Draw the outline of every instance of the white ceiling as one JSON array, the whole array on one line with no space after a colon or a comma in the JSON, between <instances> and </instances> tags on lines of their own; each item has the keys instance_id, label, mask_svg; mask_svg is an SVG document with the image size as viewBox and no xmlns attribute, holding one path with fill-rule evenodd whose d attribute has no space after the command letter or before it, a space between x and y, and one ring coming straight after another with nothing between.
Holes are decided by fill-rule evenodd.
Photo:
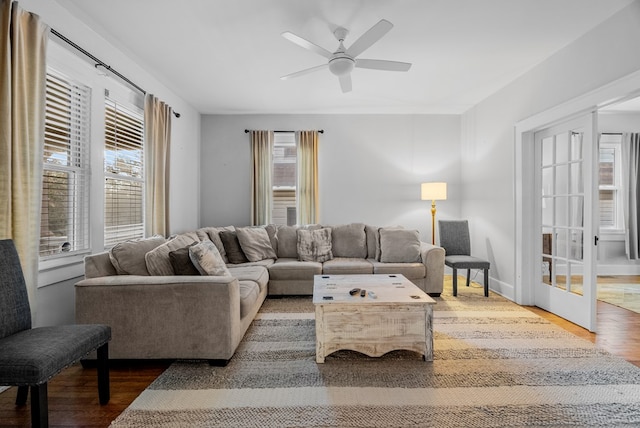
<instances>
[{"instance_id":1,"label":"white ceiling","mask_svg":"<svg viewBox=\"0 0 640 428\"><path fill-rule=\"evenodd\" d=\"M634 0L172 0L55 0L132 58L202 113L461 113L530 69ZM396 26L360 57L410 62L414 64L408 73L356 69L352 72L353 91L343 95L336 77L324 70L286 81L279 80L281 76L326 62L323 57L305 50L281 37L281 33L288 30L331 51L338 46L331 30L340 25L351 31L344 44L348 46L383 17ZM119 64L109 64L117 70Z\"/></svg>"}]
</instances>

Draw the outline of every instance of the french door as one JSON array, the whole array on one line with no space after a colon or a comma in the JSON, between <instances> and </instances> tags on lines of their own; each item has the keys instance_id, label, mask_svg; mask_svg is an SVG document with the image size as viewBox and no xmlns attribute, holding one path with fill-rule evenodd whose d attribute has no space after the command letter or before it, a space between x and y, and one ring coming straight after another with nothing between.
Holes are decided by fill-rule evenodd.
<instances>
[{"instance_id":1,"label":"french door","mask_svg":"<svg viewBox=\"0 0 640 428\"><path fill-rule=\"evenodd\" d=\"M595 114L591 114L536 132L534 136L537 192L535 207L536 227L539 232L540 240L536 258L541 267L536 275L540 279L535 282L535 305L595 332L596 322L596 258L598 201L597 186L597 146L594 139Z\"/></svg>"}]
</instances>

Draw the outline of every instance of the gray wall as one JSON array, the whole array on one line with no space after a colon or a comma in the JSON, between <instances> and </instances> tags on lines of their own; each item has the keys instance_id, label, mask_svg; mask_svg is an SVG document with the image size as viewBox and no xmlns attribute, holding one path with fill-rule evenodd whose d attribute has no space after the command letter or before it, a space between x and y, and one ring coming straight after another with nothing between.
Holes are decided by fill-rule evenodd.
<instances>
[{"instance_id":1,"label":"gray wall","mask_svg":"<svg viewBox=\"0 0 640 428\"><path fill-rule=\"evenodd\" d=\"M513 298L513 290L520 285L515 275L515 210L514 187L515 182L514 165L514 125L524 119L598 88L640 69L640 2L635 2L557 53L507 86L466 112L462 119L462 182L461 215L470 219L473 250L481 257L486 257L492 262L491 277L492 287Z\"/></svg>"},{"instance_id":2,"label":"gray wall","mask_svg":"<svg viewBox=\"0 0 640 428\"><path fill-rule=\"evenodd\" d=\"M426 181L446 181L449 185L449 200L438 202L438 218L459 217L460 206L460 116L456 115L207 115L202 117L201 193L201 226L247 225L250 221L250 148L249 135L244 133L245 129L295 130L312 129L324 129L325 133L320 135L319 158L320 222L326 224L361 222L377 225L401 225L419 230L425 240L431 240L430 202L420 200L420 183Z\"/></svg>"}]
</instances>

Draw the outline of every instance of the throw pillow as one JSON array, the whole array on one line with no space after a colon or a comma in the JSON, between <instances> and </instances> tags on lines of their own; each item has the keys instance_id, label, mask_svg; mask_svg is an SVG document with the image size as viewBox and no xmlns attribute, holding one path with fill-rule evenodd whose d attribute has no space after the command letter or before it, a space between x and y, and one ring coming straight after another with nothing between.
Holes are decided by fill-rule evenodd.
<instances>
[{"instance_id":1,"label":"throw pillow","mask_svg":"<svg viewBox=\"0 0 640 428\"><path fill-rule=\"evenodd\" d=\"M197 230L196 232L200 241L207 239L211 240L215 244L226 263L228 262L225 249L219 234L222 231L226 230L233 231L235 230L234 226L228 226L224 227L204 227Z\"/></svg>"},{"instance_id":2,"label":"throw pillow","mask_svg":"<svg viewBox=\"0 0 640 428\"><path fill-rule=\"evenodd\" d=\"M189 255L192 262L201 275L218 276L231 276L231 275L215 244L209 240L206 240L195 244L189 248Z\"/></svg>"},{"instance_id":3,"label":"throw pillow","mask_svg":"<svg viewBox=\"0 0 640 428\"><path fill-rule=\"evenodd\" d=\"M248 260L251 262L255 262L267 259L273 259L277 258L274 249L273 249L267 232L264 227L257 226L255 227L242 227L236 228L236 232L238 240L243 252Z\"/></svg>"},{"instance_id":4,"label":"throw pillow","mask_svg":"<svg viewBox=\"0 0 640 428\"><path fill-rule=\"evenodd\" d=\"M165 243L166 239L161 236L155 236L148 238L125 241L114 245L109 252L109 256L112 264L119 275L143 275L148 276L149 272L146 265L145 258L146 253Z\"/></svg>"},{"instance_id":5,"label":"throw pillow","mask_svg":"<svg viewBox=\"0 0 640 428\"><path fill-rule=\"evenodd\" d=\"M176 236L165 243L157 247L145 255L146 266L150 275L157 276L170 276L175 274L169 256L170 252L187 246L195 242L199 242L196 232L188 232Z\"/></svg>"},{"instance_id":6,"label":"throw pillow","mask_svg":"<svg viewBox=\"0 0 640 428\"><path fill-rule=\"evenodd\" d=\"M239 264L248 262L248 260L243 252L235 231L222 230L219 234L223 244L227 257L229 263L234 264Z\"/></svg>"},{"instance_id":7,"label":"throw pillow","mask_svg":"<svg viewBox=\"0 0 640 428\"><path fill-rule=\"evenodd\" d=\"M332 232L331 228L323 228L314 230L302 229L298 229L297 234L297 249L299 260L304 261L324 262L333 259L332 248Z\"/></svg>"},{"instance_id":8,"label":"throw pillow","mask_svg":"<svg viewBox=\"0 0 640 428\"><path fill-rule=\"evenodd\" d=\"M354 223L345 225L332 226L332 252L335 257L360 258L366 258L368 253L365 229L365 225L361 223Z\"/></svg>"},{"instance_id":9,"label":"throw pillow","mask_svg":"<svg viewBox=\"0 0 640 428\"><path fill-rule=\"evenodd\" d=\"M419 233L417 230L413 230L394 228L379 228L380 240L380 262L395 263L412 263L421 261Z\"/></svg>"},{"instance_id":10,"label":"throw pillow","mask_svg":"<svg viewBox=\"0 0 640 428\"><path fill-rule=\"evenodd\" d=\"M170 252L169 256L172 267L176 275L201 275L201 274L191 261L189 251L190 247L197 244L194 243L186 247L181 248Z\"/></svg>"}]
</instances>

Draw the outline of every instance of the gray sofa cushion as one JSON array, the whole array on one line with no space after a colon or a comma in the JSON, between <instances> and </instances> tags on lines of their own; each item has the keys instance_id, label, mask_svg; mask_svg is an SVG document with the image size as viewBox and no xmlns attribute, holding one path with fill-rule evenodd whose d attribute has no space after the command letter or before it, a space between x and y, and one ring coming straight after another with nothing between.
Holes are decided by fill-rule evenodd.
<instances>
[{"instance_id":1,"label":"gray sofa cushion","mask_svg":"<svg viewBox=\"0 0 640 428\"><path fill-rule=\"evenodd\" d=\"M419 233L417 230L413 230L394 228L379 228L380 240L380 261L388 263L404 263L421 262Z\"/></svg>"},{"instance_id":2,"label":"gray sofa cushion","mask_svg":"<svg viewBox=\"0 0 640 428\"><path fill-rule=\"evenodd\" d=\"M278 225L275 234L277 245L277 254L278 258L298 258L297 249L297 226L288 226Z\"/></svg>"},{"instance_id":3,"label":"gray sofa cushion","mask_svg":"<svg viewBox=\"0 0 640 428\"><path fill-rule=\"evenodd\" d=\"M365 229L365 225L362 223L354 223L345 225L331 226L332 232L332 249L334 257L362 258L366 258L368 254L368 250Z\"/></svg>"},{"instance_id":4,"label":"gray sofa cushion","mask_svg":"<svg viewBox=\"0 0 640 428\"><path fill-rule=\"evenodd\" d=\"M373 265L367 260L359 258L350 258L338 257L323 263L323 274L331 274L335 275L344 274L373 274Z\"/></svg>"},{"instance_id":5,"label":"gray sofa cushion","mask_svg":"<svg viewBox=\"0 0 640 428\"><path fill-rule=\"evenodd\" d=\"M311 230L298 229L297 234L297 250L299 260L304 261L323 262L333 259L332 246L332 232L331 228L321 228L323 229Z\"/></svg>"},{"instance_id":6,"label":"gray sofa cushion","mask_svg":"<svg viewBox=\"0 0 640 428\"><path fill-rule=\"evenodd\" d=\"M189 256L193 264L200 273L201 275L220 276L231 276L217 248L209 239L195 244L189 247Z\"/></svg>"},{"instance_id":7,"label":"gray sofa cushion","mask_svg":"<svg viewBox=\"0 0 640 428\"><path fill-rule=\"evenodd\" d=\"M246 281L239 281L240 307L240 317L243 318L248 314L249 314L256 304L260 294L260 290L258 284L253 281L248 280Z\"/></svg>"},{"instance_id":8,"label":"gray sofa cushion","mask_svg":"<svg viewBox=\"0 0 640 428\"><path fill-rule=\"evenodd\" d=\"M369 260L372 265L374 274L403 274L408 280L425 278L426 273L426 269L424 264L420 262L414 263L387 263L379 262L372 259Z\"/></svg>"},{"instance_id":9,"label":"gray sofa cushion","mask_svg":"<svg viewBox=\"0 0 640 428\"><path fill-rule=\"evenodd\" d=\"M237 237L243 252L247 259L251 262L255 262L266 259L273 259L277 258L276 254L271 244L268 233L264 227L258 226L253 227L240 227L236 228Z\"/></svg>"},{"instance_id":10,"label":"gray sofa cushion","mask_svg":"<svg viewBox=\"0 0 640 428\"><path fill-rule=\"evenodd\" d=\"M196 232L188 232L177 236L145 254L145 258L146 266L151 276L170 276L175 274L172 267L169 256L170 252L187 246L195 242L199 242Z\"/></svg>"},{"instance_id":11,"label":"gray sofa cushion","mask_svg":"<svg viewBox=\"0 0 640 428\"><path fill-rule=\"evenodd\" d=\"M378 231L379 227L369 225L365 225L365 230L367 246L367 259L377 259L379 256L379 235Z\"/></svg>"},{"instance_id":12,"label":"gray sofa cushion","mask_svg":"<svg viewBox=\"0 0 640 428\"><path fill-rule=\"evenodd\" d=\"M261 266L251 266L241 265L239 266L232 266L228 268L231 275L236 278L240 281L253 281L259 285L260 290L264 289L267 285L269 280L269 275L268 271L265 267Z\"/></svg>"},{"instance_id":13,"label":"gray sofa cushion","mask_svg":"<svg viewBox=\"0 0 640 428\"><path fill-rule=\"evenodd\" d=\"M228 263L235 264L245 263L249 261L246 257L239 242L236 232L232 231L225 230L220 232L220 237L222 241L227 255Z\"/></svg>"},{"instance_id":14,"label":"gray sofa cushion","mask_svg":"<svg viewBox=\"0 0 640 428\"><path fill-rule=\"evenodd\" d=\"M112 264L118 274L123 275L127 274L136 275L150 275L146 266L145 257L146 253L165 243L166 239L161 236L154 236L149 238L133 240L117 243L109 252L109 256Z\"/></svg>"},{"instance_id":15,"label":"gray sofa cushion","mask_svg":"<svg viewBox=\"0 0 640 428\"><path fill-rule=\"evenodd\" d=\"M300 261L296 259L288 258L279 258L275 263L268 267L270 280L312 280L314 275L322 274L322 263L316 262L310 262Z\"/></svg>"}]
</instances>

